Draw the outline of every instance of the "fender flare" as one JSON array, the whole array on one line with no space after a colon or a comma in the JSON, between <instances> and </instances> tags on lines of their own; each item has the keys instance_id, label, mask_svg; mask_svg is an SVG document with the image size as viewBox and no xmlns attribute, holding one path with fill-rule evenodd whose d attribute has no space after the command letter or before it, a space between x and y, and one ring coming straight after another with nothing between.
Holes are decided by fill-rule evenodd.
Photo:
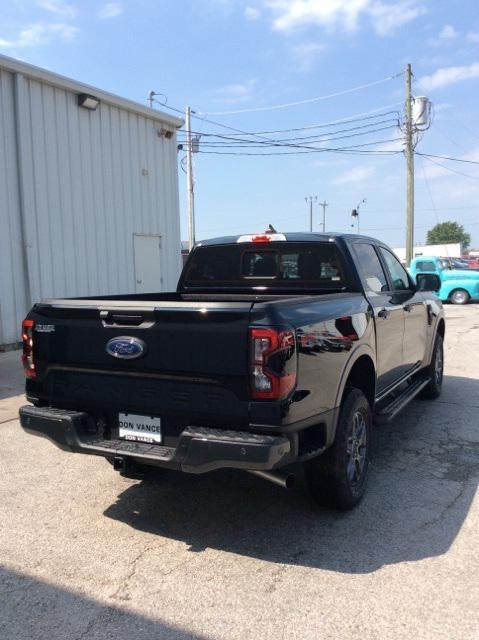
<instances>
[{"instance_id":1,"label":"fender flare","mask_svg":"<svg viewBox=\"0 0 479 640\"><path fill-rule=\"evenodd\" d=\"M354 365L360 357L367 355L373 363L375 374L375 386L376 388L377 374L376 376L377 366L375 352L368 344L362 344L353 350L343 370L339 384L334 404L335 408L339 407L342 399L348 378Z\"/></svg>"}]
</instances>

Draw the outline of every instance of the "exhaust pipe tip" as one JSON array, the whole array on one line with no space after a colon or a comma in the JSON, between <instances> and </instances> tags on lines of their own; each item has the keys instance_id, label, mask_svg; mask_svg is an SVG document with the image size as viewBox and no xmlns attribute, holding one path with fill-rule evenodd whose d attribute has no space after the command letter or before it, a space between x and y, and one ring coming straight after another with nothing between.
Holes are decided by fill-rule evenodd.
<instances>
[{"instance_id":1,"label":"exhaust pipe tip","mask_svg":"<svg viewBox=\"0 0 479 640\"><path fill-rule=\"evenodd\" d=\"M288 472L287 473L275 472L256 470L248 470L249 473L256 476L273 483L286 489L290 489L294 487L296 481L296 477L294 473Z\"/></svg>"}]
</instances>

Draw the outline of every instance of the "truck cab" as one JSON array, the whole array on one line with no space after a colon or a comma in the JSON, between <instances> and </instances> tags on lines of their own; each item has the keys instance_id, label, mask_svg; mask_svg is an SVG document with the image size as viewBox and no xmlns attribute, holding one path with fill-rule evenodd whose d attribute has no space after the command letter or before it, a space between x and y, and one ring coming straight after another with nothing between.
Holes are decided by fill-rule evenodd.
<instances>
[{"instance_id":1,"label":"truck cab","mask_svg":"<svg viewBox=\"0 0 479 640\"><path fill-rule=\"evenodd\" d=\"M448 301L454 304L466 304L472 300L479 300L479 271L464 269L455 269L451 268L447 260L441 259L440 257L418 256L411 261L410 272L416 281L419 274L435 274L440 278L441 286L438 292L439 298L443 301Z\"/></svg>"}]
</instances>

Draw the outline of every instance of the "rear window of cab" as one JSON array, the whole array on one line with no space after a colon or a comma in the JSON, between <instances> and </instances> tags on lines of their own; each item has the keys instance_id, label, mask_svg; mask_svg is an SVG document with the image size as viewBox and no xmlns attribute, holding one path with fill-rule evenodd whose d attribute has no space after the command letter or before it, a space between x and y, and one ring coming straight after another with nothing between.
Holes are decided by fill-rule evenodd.
<instances>
[{"instance_id":1,"label":"rear window of cab","mask_svg":"<svg viewBox=\"0 0 479 640\"><path fill-rule=\"evenodd\" d=\"M333 243L313 242L294 243L290 242L278 242L256 247L250 244L207 246L197 248L188 264L184 279L184 286L196 286L200 284L231 284L239 286L255 286L264 282L266 286L278 283L289 286L316 285L337 288L345 283L345 274L341 255L337 247Z\"/></svg>"}]
</instances>

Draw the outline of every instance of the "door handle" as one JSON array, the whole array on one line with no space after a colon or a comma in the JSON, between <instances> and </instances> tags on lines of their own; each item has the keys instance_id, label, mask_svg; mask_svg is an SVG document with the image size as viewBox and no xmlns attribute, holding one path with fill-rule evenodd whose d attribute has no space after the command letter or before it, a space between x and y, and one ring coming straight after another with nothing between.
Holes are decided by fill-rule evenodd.
<instances>
[{"instance_id":1,"label":"door handle","mask_svg":"<svg viewBox=\"0 0 479 640\"><path fill-rule=\"evenodd\" d=\"M378 317L385 319L386 319L389 317L390 313L385 307L378 312Z\"/></svg>"}]
</instances>

